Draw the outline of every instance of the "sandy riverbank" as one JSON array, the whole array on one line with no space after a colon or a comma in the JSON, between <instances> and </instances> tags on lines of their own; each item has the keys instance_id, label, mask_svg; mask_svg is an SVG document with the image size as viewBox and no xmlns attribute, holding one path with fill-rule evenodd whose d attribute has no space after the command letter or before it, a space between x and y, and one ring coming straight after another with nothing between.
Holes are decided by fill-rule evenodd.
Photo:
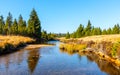
<instances>
[{"instance_id":1,"label":"sandy riverbank","mask_svg":"<svg viewBox=\"0 0 120 75\"><path fill-rule=\"evenodd\" d=\"M44 47L53 46L53 45L41 44L30 44L32 45L28 45L24 48L27 49L31 49Z\"/></svg>"}]
</instances>

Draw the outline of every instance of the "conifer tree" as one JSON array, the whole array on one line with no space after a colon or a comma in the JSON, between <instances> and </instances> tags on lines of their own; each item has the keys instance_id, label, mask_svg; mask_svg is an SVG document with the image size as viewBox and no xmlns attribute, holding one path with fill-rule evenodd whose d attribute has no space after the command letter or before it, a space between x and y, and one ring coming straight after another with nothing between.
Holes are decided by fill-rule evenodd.
<instances>
[{"instance_id":1,"label":"conifer tree","mask_svg":"<svg viewBox=\"0 0 120 75\"><path fill-rule=\"evenodd\" d=\"M76 32L73 32L70 36L70 37L75 38L76 38Z\"/></svg>"},{"instance_id":2,"label":"conifer tree","mask_svg":"<svg viewBox=\"0 0 120 75\"><path fill-rule=\"evenodd\" d=\"M91 33L93 34L91 35L100 35L101 33L101 29L99 28L93 28Z\"/></svg>"},{"instance_id":3,"label":"conifer tree","mask_svg":"<svg viewBox=\"0 0 120 75\"><path fill-rule=\"evenodd\" d=\"M3 34L4 33L4 29L3 29L5 24L4 21L3 16L0 16L0 34Z\"/></svg>"},{"instance_id":4,"label":"conifer tree","mask_svg":"<svg viewBox=\"0 0 120 75\"><path fill-rule=\"evenodd\" d=\"M24 21L22 15L20 15L18 21L18 31L20 35L23 35L25 30L23 30L27 27L25 26L24 25Z\"/></svg>"},{"instance_id":5,"label":"conifer tree","mask_svg":"<svg viewBox=\"0 0 120 75\"><path fill-rule=\"evenodd\" d=\"M107 31L108 34L112 34L112 29L110 28L108 28Z\"/></svg>"},{"instance_id":6,"label":"conifer tree","mask_svg":"<svg viewBox=\"0 0 120 75\"><path fill-rule=\"evenodd\" d=\"M92 29L90 20L89 19L87 26L85 30L85 36L90 36L91 34L91 29Z\"/></svg>"},{"instance_id":7,"label":"conifer tree","mask_svg":"<svg viewBox=\"0 0 120 75\"><path fill-rule=\"evenodd\" d=\"M12 24L12 16L10 12L9 11L7 18L4 28L4 30L6 35L10 35L10 31L11 33L10 28Z\"/></svg>"},{"instance_id":8,"label":"conifer tree","mask_svg":"<svg viewBox=\"0 0 120 75\"><path fill-rule=\"evenodd\" d=\"M102 32L102 35L106 35L107 33L106 29L105 28Z\"/></svg>"},{"instance_id":9,"label":"conifer tree","mask_svg":"<svg viewBox=\"0 0 120 75\"><path fill-rule=\"evenodd\" d=\"M18 35L18 24L16 19L15 19L12 26L11 27L11 34Z\"/></svg>"},{"instance_id":10,"label":"conifer tree","mask_svg":"<svg viewBox=\"0 0 120 75\"><path fill-rule=\"evenodd\" d=\"M76 37L79 38L83 36L83 32L84 28L82 24L81 23L76 32Z\"/></svg>"},{"instance_id":11,"label":"conifer tree","mask_svg":"<svg viewBox=\"0 0 120 75\"><path fill-rule=\"evenodd\" d=\"M24 25L23 23L22 30L23 30L22 33L23 31L22 35L27 35L27 25L25 19L24 21Z\"/></svg>"},{"instance_id":12,"label":"conifer tree","mask_svg":"<svg viewBox=\"0 0 120 75\"><path fill-rule=\"evenodd\" d=\"M119 24L115 25L114 24L113 30L113 34L119 34L120 29Z\"/></svg>"},{"instance_id":13,"label":"conifer tree","mask_svg":"<svg viewBox=\"0 0 120 75\"><path fill-rule=\"evenodd\" d=\"M69 31L68 33L67 31L66 38L67 39L71 38L70 37Z\"/></svg>"},{"instance_id":14,"label":"conifer tree","mask_svg":"<svg viewBox=\"0 0 120 75\"><path fill-rule=\"evenodd\" d=\"M36 9L33 9L30 15L30 17L28 21L28 28L27 29L28 35L34 38L36 38L40 39L41 37L41 24L36 11L34 10Z\"/></svg>"}]
</instances>

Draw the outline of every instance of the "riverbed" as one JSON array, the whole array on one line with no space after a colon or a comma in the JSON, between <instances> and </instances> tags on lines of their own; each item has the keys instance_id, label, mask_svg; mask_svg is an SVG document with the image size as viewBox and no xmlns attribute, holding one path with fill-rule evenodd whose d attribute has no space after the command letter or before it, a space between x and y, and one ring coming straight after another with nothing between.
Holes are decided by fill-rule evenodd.
<instances>
[{"instance_id":1,"label":"riverbed","mask_svg":"<svg viewBox=\"0 0 120 75\"><path fill-rule=\"evenodd\" d=\"M104 60L98 59L100 58L94 55L84 56L83 56L79 54L75 53L68 53L60 50L59 47L59 41L53 41L48 43L52 43L56 44L53 46L49 46L40 48L30 49L22 49L16 52L9 54L1 56L0 57L0 75L120 75L120 71L117 69L112 65L108 62Z\"/></svg>"}]
</instances>

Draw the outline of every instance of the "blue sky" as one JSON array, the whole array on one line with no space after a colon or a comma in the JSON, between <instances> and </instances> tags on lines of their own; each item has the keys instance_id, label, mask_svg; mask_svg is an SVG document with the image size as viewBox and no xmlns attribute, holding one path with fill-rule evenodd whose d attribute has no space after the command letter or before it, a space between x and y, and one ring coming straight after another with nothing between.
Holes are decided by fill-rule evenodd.
<instances>
[{"instance_id":1,"label":"blue sky","mask_svg":"<svg viewBox=\"0 0 120 75\"><path fill-rule=\"evenodd\" d=\"M11 0L1 0L0 3L0 15L3 15L5 19L8 14L8 12L11 12L13 16L13 18L18 18L19 14L23 14L22 15L25 20L28 20L30 13L33 7L34 8L35 8L41 21L42 30L43 28L49 32L62 33L68 32L67 31L71 32L75 31L79 24L83 24L85 27L87 23L89 19L90 20L93 26L97 27L106 28L113 27L115 23L116 24L119 23L120 25L120 0Z\"/></svg>"}]
</instances>

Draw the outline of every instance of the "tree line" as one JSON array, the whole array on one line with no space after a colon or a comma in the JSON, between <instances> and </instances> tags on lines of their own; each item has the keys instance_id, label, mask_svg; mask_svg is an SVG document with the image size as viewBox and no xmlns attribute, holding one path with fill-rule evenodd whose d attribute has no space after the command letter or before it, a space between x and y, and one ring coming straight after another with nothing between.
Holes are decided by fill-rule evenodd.
<instances>
[{"instance_id":1,"label":"tree line","mask_svg":"<svg viewBox=\"0 0 120 75\"><path fill-rule=\"evenodd\" d=\"M0 19L0 35L17 35L28 36L34 38L38 41L40 42L42 33L41 32L41 23L37 14L36 10L34 9L33 9L30 14L30 16L28 20L29 21L25 21L22 16L23 15L19 15L18 21L17 19L15 19L13 20L12 14L9 12L7 17L5 21L4 18L1 14Z\"/></svg>"},{"instance_id":2,"label":"tree line","mask_svg":"<svg viewBox=\"0 0 120 75\"><path fill-rule=\"evenodd\" d=\"M22 16L23 15L19 15L18 21L17 19L15 19L13 20L12 14L9 12L7 17L5 21L4 18L1 14L0 19L0 35L19 35L31 37L35 39L36 39L37 42L44 42L49 40L53 40L56 36L56 34L49 32L51 33L47 33L47 31L43 30L42 29L40 20L35 9L33 9L30 14L30 16L28 20L29 21L25 21Z\"/></svg>"},{"instance_id":3,"label":"tree line","mask_svg":"<svg viewBox=\"0 0 120 75\"><path fill-rule=\"evenodd\" d=\"M114 34L120 34L120 28L119 24L115 24L114 27L106 29L103 29L103 31L100 27L96 27L92 26L91 22L90 21L89 19L87 26L85 28L84 25L80 24L76 31L70 34L69 32L66 33L66 37L67 39L72 38L78 38L87 36L100 35Z\"/></svg>"}]
</instances>

